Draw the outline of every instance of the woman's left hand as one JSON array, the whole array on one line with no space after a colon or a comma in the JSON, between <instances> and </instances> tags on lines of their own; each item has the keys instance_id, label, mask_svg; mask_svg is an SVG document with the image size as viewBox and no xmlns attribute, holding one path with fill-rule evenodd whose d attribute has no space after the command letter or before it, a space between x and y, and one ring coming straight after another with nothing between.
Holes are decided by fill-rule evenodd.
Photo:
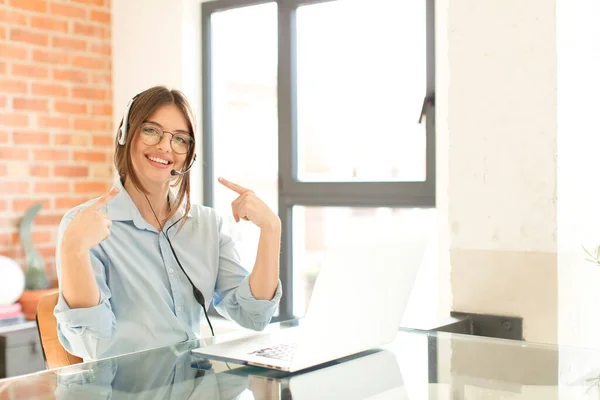
<instances>
[{"instance_id":1,"label":"woman's left hand","mask_svg":"<svg viewBox=\"0 0 600 400\"><path fill-rule=\"evenodd\" d=\"M272 229L280 229L281 223L279 218L253 191L235 183L229 181L219 176L218 181L226 187L237 193L240 196L232 202L232 210L235 221L238 222L242 219L253 223L261 229L267 228Z\"/></svg>"}]
</instances>

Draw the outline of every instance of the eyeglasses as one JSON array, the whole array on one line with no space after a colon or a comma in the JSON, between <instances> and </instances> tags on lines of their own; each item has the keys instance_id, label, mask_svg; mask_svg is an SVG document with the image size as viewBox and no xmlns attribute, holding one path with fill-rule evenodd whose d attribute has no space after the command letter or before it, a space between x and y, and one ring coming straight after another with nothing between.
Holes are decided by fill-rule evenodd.
<instances>
[{"instance_id":1,"label":"eyeglasses","mask_svg":"<svg viewBox=\"0 0 600 400\"><path fill-rule=\"evenodd\" d=\"M163 130L161 127L152 123L143 123L141 126L141 139L143 143L149 146L155 145L162 141L164 134L168 133L172 136L170 142L173 152L180 154L186 154L190 149L194 140L189 134L180 132L176 133Z\"/></svg>"}]
</instances>

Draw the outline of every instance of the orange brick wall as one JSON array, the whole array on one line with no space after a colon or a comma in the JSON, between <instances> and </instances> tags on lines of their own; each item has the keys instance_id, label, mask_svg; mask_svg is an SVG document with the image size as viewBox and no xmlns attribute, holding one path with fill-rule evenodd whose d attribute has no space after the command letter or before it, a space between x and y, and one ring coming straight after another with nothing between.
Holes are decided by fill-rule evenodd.
<instances>
[{"instance_id":1,"label":"orange brick wall","mask_svg":"<svg viewBox=\"0 0 600 400\"><path fill-rule=\"evenodd\" d=\"M38 201L44 206L35 221L33 237L38 251L43 257L51 278L55 276L54 256L57 228L62 215L73 206L101 194L110 187L112 180L112 98L110 0L0 0L0 254L16 259L24 267L24 255L18 239L18 224L25 210Z\"/></svg>"}]
</instances>

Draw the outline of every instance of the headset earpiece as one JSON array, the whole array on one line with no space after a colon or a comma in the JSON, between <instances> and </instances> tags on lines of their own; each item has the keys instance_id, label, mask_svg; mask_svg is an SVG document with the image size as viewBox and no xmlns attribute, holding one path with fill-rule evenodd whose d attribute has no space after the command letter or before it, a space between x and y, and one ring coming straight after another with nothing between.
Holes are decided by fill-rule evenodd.
<instances>
[{"instance_id":1,"label":"headset earpiece","mask_svg":"<svg viewBox=\"0 0 600 400\"><path fill-rule=\"evenodd\" d=\"M126 106L124 114L122 123L118 133L118 144L124 146L126 142L126 138L128 131L128 120L131 107L134 101L137 97L139 94L130 99Z\"/></svg>"}]
</instances>

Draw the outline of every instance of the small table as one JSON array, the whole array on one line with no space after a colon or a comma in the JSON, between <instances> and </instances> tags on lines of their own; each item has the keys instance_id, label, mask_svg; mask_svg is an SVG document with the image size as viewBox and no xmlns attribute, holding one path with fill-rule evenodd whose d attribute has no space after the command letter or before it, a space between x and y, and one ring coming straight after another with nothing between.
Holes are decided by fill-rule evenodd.
<instances>
[{"instance_id":1,"label":"small table","mask_svg":"<svg viewBox=\"0 0 600 400\"><path fill-rule=\"evenodd\" d=\"M0 327L0 379L10 377L46 370L36 322L34 321L28 321L26 322Z\"/></svg>"}]
</instances>

